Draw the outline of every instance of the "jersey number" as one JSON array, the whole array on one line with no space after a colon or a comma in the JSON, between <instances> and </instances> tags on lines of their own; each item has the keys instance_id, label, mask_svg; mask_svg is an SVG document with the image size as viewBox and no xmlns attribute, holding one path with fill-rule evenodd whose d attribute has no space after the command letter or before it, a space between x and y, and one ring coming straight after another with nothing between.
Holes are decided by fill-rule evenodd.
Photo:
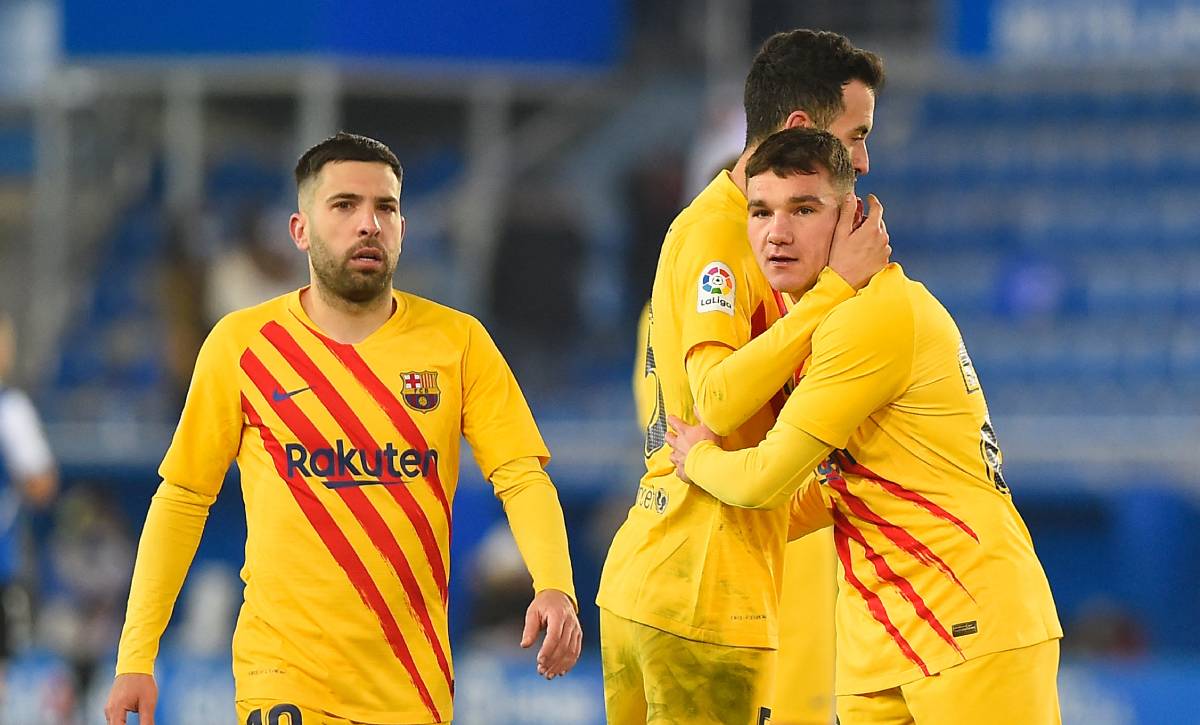
<instances>
[{"instance_id":1,"label":"jersey number","mask_svg":"<svg viewBox=\"0 0 1200 725\"><path fill-rule=\"evenodd\" d=\"M302 725L302 717L299 708L290 704L278 704L271 708L267 715L266 725L285 725L281 719L283 715L288 715L287 725ZM251 711L244 725L264 725L262 709Z\"/></svg>"},{"instance_id":2,"label":"jersey number","mask_svg":"<svg viewBox=\"0 0 1200 725\"><path fill-rule=\"evenodd\" d=\"M665 445L665 436L668 425L661 383L657 375L654 351L651 342L651 331L653 327L653 310L651 306L649 314L645 343L645 364L644 377L653 377L655 398L651 418L645 431L644 444L645 457L648 458Z\"/></svg>"},{"instance_id":3,"label":"jersey number","mask_svg":"<svg viewBox=\"0 0 1200 725\"><path fill-rule=\"evenodd\" d=\"M997 490L1006 494L1011 492L1005 480L1002 471L1002 456L995 431L990 421L990 417L985 417L981 430L980 452L985 466L988 478L993 482Z\"/></svg>"}]
</instances>

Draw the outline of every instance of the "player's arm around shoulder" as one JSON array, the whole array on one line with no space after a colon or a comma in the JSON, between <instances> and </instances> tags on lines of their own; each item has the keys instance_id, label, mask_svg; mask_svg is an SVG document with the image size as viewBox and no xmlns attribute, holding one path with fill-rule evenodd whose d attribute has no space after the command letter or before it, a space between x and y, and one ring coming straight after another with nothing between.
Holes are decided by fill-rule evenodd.
<instances>
[{"instance_id":1,"label":"player's arm around shoulder","mask_svg":"<svg viewBox=\"0 0 1200 725\"><path fill-rule=\"evenodd\" d=\"M807 373L784 406L778 418L836 448L845 447L852 433L872 414L899 397L910 378L914 353L914 319L911 303L902 288L903 276L897 265L890 265L871 279L870 283L853 298L836 307L814 331L811 363Z\"/></svg>"}]
</instances>

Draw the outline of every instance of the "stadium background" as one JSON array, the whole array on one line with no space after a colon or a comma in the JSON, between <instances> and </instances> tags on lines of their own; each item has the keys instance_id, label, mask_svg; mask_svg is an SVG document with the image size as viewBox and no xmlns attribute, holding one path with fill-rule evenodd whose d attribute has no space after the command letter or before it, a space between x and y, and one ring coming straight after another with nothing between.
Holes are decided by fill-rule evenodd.
<instances>
[{"instance_id":1,"label":"stadium background","mask_svg":"<svg viewBox=\"0 0 1200 725\"><path fill-rule=\"evenodd\" d=\"M3 723L99 723L135 542L202 334L222 312L300 284L304 261L287 240L291 164L302 149L341 127L389 142L405 165L404 210L410 225L397 284L483 318L513 365L555 456L550 468L566 510L588 645L578 670L562 681L540 682L516 642L528 587L487 484L467 465L456 502L452 604L460 723L601 723L595 591L606 545L635 492L641 450L629 392L634 330L666 223L716 166L739 150L740 84L754 48L775 30L804 26L836 30L885 57L890 79L877 108L871 170L858 187L883 199L896 258L956 316L987 392L1013 492L1048 573L1066 631L1061 686L1065 723L1097 725L1200 722L1192 702L1200 690L1200 231L1200 3L1196 0L817 0L800 4L763 0L446 0L436 3L296 0L290 3L0 0L0 305L14 313L20 340L16 382L35 396L61 467L65 487L52 511L31 516L27 582L34 602L8 675ZM231 722L228 652L245 524L234 474L216 505L162 652L160 724Z\"/></svg>"}]
</instances>

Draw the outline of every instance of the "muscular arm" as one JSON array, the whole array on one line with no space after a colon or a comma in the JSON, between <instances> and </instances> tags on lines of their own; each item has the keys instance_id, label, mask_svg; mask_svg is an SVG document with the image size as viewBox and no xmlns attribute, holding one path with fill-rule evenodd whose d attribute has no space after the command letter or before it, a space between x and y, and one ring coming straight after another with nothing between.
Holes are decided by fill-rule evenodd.
<instances>
[{"instance_id":1,"label":"muscular arm","mask_svg":"<svg viewBox=\"0 0 1200 725\"><path fill-rule=\"evenodd\" d=\"M528 456L505 463L496 469L490 480L503 506L520 553L532 577L535 592L552 589L564 592L579 609L573 586L572 571L562 510L553 484L536 457Z\"/></svg>"},{"instance_id":2,"label":"muscular arm","mask_svg":"<svg viewBox=\"0 0 1200 725\"><path fill-rule=\"evenodd\" d=\"M761 334L736 351L723 344L709 343L696 346L687 354L686 369L692 394L701 421L719 435L729 435L771 399L783 386L811 353L811 335L824 316L838 304L852 297L855 291L832 269L824 268L815 286L798 301L791 311Z\"/></svg>"}]
</instances>

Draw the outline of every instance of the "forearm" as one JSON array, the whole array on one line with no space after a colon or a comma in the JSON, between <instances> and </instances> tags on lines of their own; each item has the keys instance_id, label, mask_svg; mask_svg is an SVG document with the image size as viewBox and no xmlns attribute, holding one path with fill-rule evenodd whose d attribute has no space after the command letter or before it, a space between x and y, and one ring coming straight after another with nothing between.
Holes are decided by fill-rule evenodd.
<instances>
[{"instance_id":1,"label":"forearm","mask_svg":"<svg viewBox=\"0 0 1200 725\"><path fill-rule=\"evenodd\" d=\"M812 334L824 316L838 304L854 296L854 290L836 273L826 267L821 273L815 286L801 298L789 312L761 334L736 351L718 345L695 350L687 359L687 372L700 420L719 435L727 435L737 429L776 394L810 355Z\"/></svg>"},{"instance_id":2,"label":"forearm","mask_svg":"<svg viewBox=\"0 0 1200 725\"><path fill-rule=\"evenodd\" d=\"M493 474L491 480L497 496L501 501L517 546L532 577L535 592L551 589L560 590L568 595L578 608L574 587L563 513L553 484L536 457L524 457L502 465Z\"/></svg>"},{"instance_id":3,"label":"forearm","mask_svg":"<svg viewBox=\"0 0 1200 725\"><path fill-rule=\"evenodd\" d=\"M812 472L813 480L805 482L799 491L791 497L789 509L789 523L788 540L793 541L820 529L834 525L829 506L820 485L816 485L815 472Z\"/></svg>"},{"instance_id":4,"label":"forearm","mask_svg":"<svg viewBox=\"0 0 1200 725\"><path fill-rule=\"evenodd\" d=\"M139 544L130 591L128 606L117 657L117 673L152 673L160 639L166 626L201 537L213 496L198 493L164 481L152 499Z\"/></svg>"},{"instance_id":5,"label":"forearm","mask_svg":"<svg viewBox=\"0 0 1200 725\"><path fill-rule=\"evenodd\" d=\"M812 480L813 469L828 455L832 447L799 429L784 423L778 423L758 447L726 452L710 441L700 441L689 451L685 464L686 474L693 483L727 504L745 508L769 509L787 504L791 496Z\"/></svg>"}]
</instances>

